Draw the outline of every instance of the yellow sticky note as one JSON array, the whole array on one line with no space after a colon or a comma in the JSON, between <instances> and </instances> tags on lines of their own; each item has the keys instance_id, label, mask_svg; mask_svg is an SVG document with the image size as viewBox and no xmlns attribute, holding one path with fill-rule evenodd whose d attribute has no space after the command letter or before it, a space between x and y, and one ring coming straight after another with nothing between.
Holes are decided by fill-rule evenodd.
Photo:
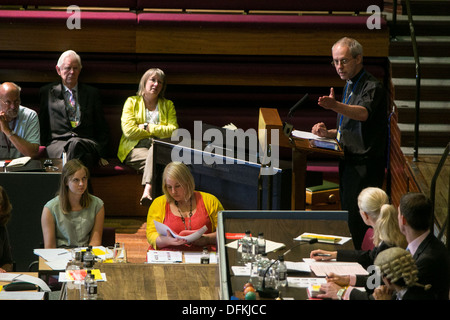
<instances>
[{"instance_id":1,"label":"yellow sticky note","mask_svg":"<svg viewBox=\"0 0 450 320\"><path fill-rule=\"evenodd\" d=\"M92 275L94 275L95 280L102 280L102 278L101 273L99 269L92 269L91 272Z\"/></svg>"},{"instance_id":2,"label":"yellow sticky note","mask_svg":"<svg viewBox=\"0 0 450 320\"><path fill-rule=\"evenodd\" d=\"M104 251L99 248L93 248L92 250L93 254L97 256L104 255L105 255L105 251Z\"/></svg>"}]
</instances>

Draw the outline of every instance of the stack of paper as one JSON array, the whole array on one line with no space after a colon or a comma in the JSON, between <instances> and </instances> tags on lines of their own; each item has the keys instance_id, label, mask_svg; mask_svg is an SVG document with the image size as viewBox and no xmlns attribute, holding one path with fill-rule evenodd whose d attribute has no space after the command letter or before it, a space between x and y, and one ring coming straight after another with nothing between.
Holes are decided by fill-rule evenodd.
<instances>
[{"instance_id":1,"label":"stack of paper","mask_svg":"<svg viewBox=\"0 0 450 320\"><path fill-rule=\"evenodd\" d=\"M350 237L338 236L332 235L328 235L313 233L308 233L306 232L295 238L294 239L294 240L301 241L313 239L317 239L319 243L337 244L341 245L345 243L351 239Z\"/></svg>"},{"instance_id":2,"label":"stack of paper","mask_svg":"<svg viewBox=\"0 0 450 320\"><path fill-rule=\"evenodd\" d=\"M49 267L53 270L65 270L66 267L69 261L71 261L73 258L71 250L59 248L54 249L34 249L34 254L43 258L46 262ZM93 247L93 252L97 259L104 260L112 257L112 251L102 246ZM86 250L85 246L84 248L76 248L82 250Z\"/></svg>"},{"instance_id":3,"label":"stack of paper","mask_svg":"<svg viewBox=\"0 0 450 320\"><path fill-rule=\"evenodd\" d=\"M311 271L317 276L320 277L325 277L331 273L342 275L367 275L369 274L366 269L363 268L359 263L355 262L336 262L328 261L322 262L314 261L309 263ZM307 260L312 260L311 258Z\"/></svg>"}]
</instances>

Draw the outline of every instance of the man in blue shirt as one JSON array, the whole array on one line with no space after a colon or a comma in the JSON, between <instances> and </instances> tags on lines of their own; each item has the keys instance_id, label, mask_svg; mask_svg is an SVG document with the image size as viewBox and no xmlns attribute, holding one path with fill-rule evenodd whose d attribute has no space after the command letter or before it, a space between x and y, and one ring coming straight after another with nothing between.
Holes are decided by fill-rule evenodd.
<instances>
[{"instance_id":1,"label":"man in blue shirt","mask_svg":"<svg viewBox=\"0 0 450 320\"><path fill-rule=\"evenodd\" d=\"M27 156L34 158L38 156L40 141L40 133L39 122L37 113L33 110L20 105L21 101L20 96L21 88L13 82L5 82L0 87L0 159L12 159Z\"/></svg>"}]
</instances>

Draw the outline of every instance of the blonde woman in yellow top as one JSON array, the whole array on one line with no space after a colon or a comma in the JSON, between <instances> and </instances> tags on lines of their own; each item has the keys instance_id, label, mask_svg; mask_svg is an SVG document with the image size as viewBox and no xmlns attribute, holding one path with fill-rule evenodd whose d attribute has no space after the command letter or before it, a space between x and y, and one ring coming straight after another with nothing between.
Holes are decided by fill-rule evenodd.
<instances>
[{"instance_id":1,"label":"blonde woman in yellow top","mask_svg":"<svg viewBox=\"0 0 450 320\"><path fill-rule=\"evenodd\" d=\"M163 71L157 68L152 68L145 72L140 81L137 95L129 97L126 101L123 108L121 119L122 134L118 150L118 157L120 161L143 173L142 183L145 187L141 200L141 204L148 205L151 201L151 185L153 162L153 138L167 138L171 136L173 131L178 128L176 113L174 105L172 101L164 98L164 94L166 88L165 75Z\"/></svg>"},{"instance_id":2,"label":"blonde woman in yellow top","mask_svg":"<svg viewBox=\"0 0 450 320\"><path fill-rule=\"evenodd\" d=\"M153 201L149 210L147 220L147 237L151 250L201 251L204 246L209 246L210 250L215 250L217 221L218 212L224 209L221 203L214 195L203 192L195 191L195 185L194 180L187 166L181 162L171 162L166 167L163 173L163 177L162 186L164 194ZM187 243L186 240L173 237L169 232L165 235L161 235L157 232L154 221L163 223L180 236L187 236L206 225L207 229L200 239L196 240L191 243Z\"/></svg>"}]
</instances>

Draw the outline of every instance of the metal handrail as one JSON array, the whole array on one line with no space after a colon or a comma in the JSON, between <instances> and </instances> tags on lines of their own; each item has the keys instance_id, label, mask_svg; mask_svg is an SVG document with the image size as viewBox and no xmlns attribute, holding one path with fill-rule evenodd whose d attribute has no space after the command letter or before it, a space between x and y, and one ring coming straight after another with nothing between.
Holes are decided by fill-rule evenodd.
<instances>
[{"instance_id":1,"label":"metal handrail","mask_svg":"<svg viewBox=\"0 0 450 320\"><path fill-rule=\"evenodd\" d=\"M414 152L413 161L418 161L419 135L420 111L421 72L420 57L419 59L418 48L416 40L414 24L411 11L410 0L405 0L408 18L411 40L413 48L415 67L416 90L415 105L415 113L414 136ZM394 0L393 5L393 20L394 26L393 31L394 39L396 35L397 9L397 0Z\"/></svg>"},{"instance_id":2,"label":"metal handrail","mask_svg":"<svg viewBox=\"0 0 450 320\"><path fill-rule=\"evenodd\" d=\"M431 181L430 192L430 200L432 201L433 209L434 213L435 202L435 198L436 182L439 176L447 158L449 153L450 147L450 141L446 147L439 163L437 167L434 175ZM447 199L448 208L447 212L447 216L445 221L441 227L440 225L440 231L438 237L440 241L447 227L446 242L447 240L447 247L450 252L450 245L449 241L450 237L450 229L448 226L449 221L450 205L450 187L449 192ZM434 223L434 218L433 221Z\"/></svg>"}]
</instances>

